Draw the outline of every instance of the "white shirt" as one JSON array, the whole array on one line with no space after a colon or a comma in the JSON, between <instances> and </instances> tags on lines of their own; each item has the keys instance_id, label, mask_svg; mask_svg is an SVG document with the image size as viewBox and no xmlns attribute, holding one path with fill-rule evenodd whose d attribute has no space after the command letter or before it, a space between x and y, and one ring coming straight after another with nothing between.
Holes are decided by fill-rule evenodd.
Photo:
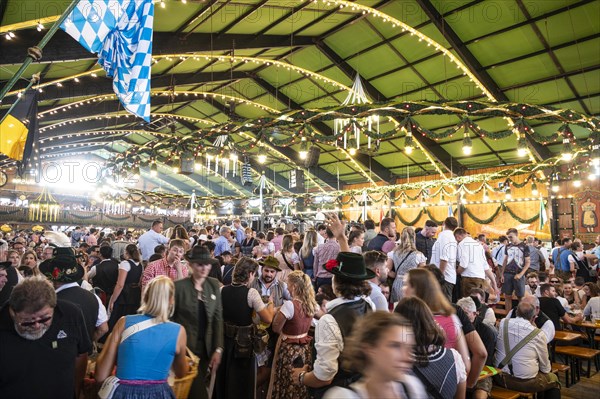
<instances>
[{"instance_id":1,"label":"white shirt","mask_svg":"<svg viewBox=\"0 0 600 399\"><path fill-rule=\"evenodd\" d=\"M443 230L438 236L438 238L432 248L431 263L435 264L439 269L440 265L440 261L443 260L447 262L447 265L444 272L444 277L446 281L452 284L456 284L456 271L457 249L457 242L452 231L448 230Z\"/></svg>"},{"instance_id":2,"label":"white shirt","mask_svg":"<svg viewBox=\"0 0 600 399\"><path fill-rule=\"evenodd\" d=\"M592 319L599 319L600 317L600 297L592 297L587 303L583 311L583 315L586 316L592 316ZM598 333L599 329L595 331Z\"/></svg>"},{"instance_id":3,"label":"white shirt","mask_svg":"<svg viewBox=\"0 0 600 399\"><path fill-rule=\"evenodd\" d=\"M513 376L522 379L533 379L539 372L548 373L551 371L551 364L549 358L546 336L545 334L540 333L524 346L513 356L512 361ZM495 364L497 366L505 358L507 353L528 335L535 327L528 321L522 318L518 317L513 319L506 318L501 321L496 345ZM504 330L507 326L508 321L508 334L509 348L505 350L504 343ZM501 370L505 373L511 374L508 365Z\"/></svg>"},{"instance_id":4,"label":"white shirt","mask_svg":"<svg viewBox=\"0 0 600 399\"><path fill-rule=\"evenodd\" d=\"M352 388L333 387L326 392L323 399L369 399L366 383L362 379L350 385ZM401 381L406 389L408 397L412 399L425 399L429 398L421 381L413 375L407 374L403 374ZM397 383L396 387L396 393L399 395L402 390L400 383Z\"/></svg>"},{"instance_id":5,"label":"white shirt","mask_svg":"<svg viewBox=\"0 0 600 399\"><path fill-rule=\"evenodd\" d=\"M381 288L377 285L370 281L368 281L371 288L371 293L369 297L374 304L375 304L376 310L384 311L388 312L389 310L387 301L385 297L382 292Z\"/></svg>"},{"instance_id":6,"label":"white shirt","mask_svg":"<svg viewBox=\"0 0 600 399\"><path fill-rule=\"evenodd\" d=\"M107 312L105 307L98 296L94 294L99 306L97 320L95 326L98 327L102 324L108 321L108 317ZM84 289L75 282L63 285L55 290L57 293L63 290L74 287L78 287Z\"/></svg>"},{"instance_id":7,"label":"white shirt","mask_svg":"<svg viewBox=\"0 0 600 399\"><path fill-rule=\"evenodd\" d=\"M546 337L546 342L550 342L554 339L555 333L556 332L555 327L553 323L549 318L542 326L541 329L544 333ZM512 314L514 310L513 308L507 315L506 318L512 318Z\"/></svg>"},{"instance_id":8,"label":"white shirt","mask_svg":"<svg viewBox=\"0 0 600 399\"><path fill-rule=\"evenodd\" d=\"M344 341L339 327L333 316L329 314L326 314L318 320L315 331L315 346L317 354L314 364L313 371L316 378L322 381L327 381L332 379L338 373L338 359L344 348ZM375 306L369 298L363 297L356 297L352 299L337 298L327 303L326 308L328 312L337 306L346 303L364 299L369 303L375 312Z\"/></svg>"},{"instance_id":9,"label":"white shirt","mask_svg":"<svg viewBox=\"0 0 600 399\"><path fill-rule=\"evenodd\" d=\"M460 276L464 277L485 279L485 270L489 268L485 255L485 251L482 245L471 237L467 236L458 244L457 251L457 257L461 267L465 269Z\"/></svg>"}]
</instances>

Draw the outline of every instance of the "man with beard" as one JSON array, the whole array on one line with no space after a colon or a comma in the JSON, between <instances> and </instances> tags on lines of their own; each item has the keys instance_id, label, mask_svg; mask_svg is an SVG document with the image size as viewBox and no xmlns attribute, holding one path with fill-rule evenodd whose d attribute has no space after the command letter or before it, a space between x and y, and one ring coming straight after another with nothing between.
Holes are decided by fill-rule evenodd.
<instances>
[{"instance_id":1,"label":"man with beard","mask_svg":"<svg viewBox=\"0 0 600 399\"><path fill-rule=\"evenodd\" d=\"M536 272L532 272L527 275L527 286L525 287L526 291L526 294L540 297L538 275Z\"/></svg>"},{"instance_id":2,"label":"man with beard","mask_svg":"<svg viewBox=\"0 0 600 399\"><path fill-rule=\"evenodd\" d=\"M88 352L92 349L81 311L77 306L68 302L57 300L55 290L45 277L35 276L25 280L13 289L8 304L0 310L0 390L3 399L20 398L73 398L78 396L86 369Z\"/></svg>"},{"instance_id":3,"label":"man with beard","mask_svg":"<svg viewBox=\"0 0 600 399\"><path fill-rule=\"evenodd\" d=\"M387 300L382 291L380 284L386 282L387 280L389 270L387 266L387 257L384 253L377 251L368 251L363 254L366 267L375 273L377 275L368 281L371 288L371 294L368 296L375 305L376 310L389 311L389 308Z\"/></svg>"},{"instance_id":4,"label":"man with beard","mask_svg":"<svg viewBox=\"0 0 600 399\"><path fill-rule=\"evenodd\" d=\"M276 309L283 305L284 300L292 300L291 296L288 290L286 283L276 278L278 272L280 272L279 262L274 256L268 256L258 263L262 266L260 277L253 280L253 281L249 288L254 288L259 292L265 303L267 303L270 297Z\"/></svg>"}]
</instances>

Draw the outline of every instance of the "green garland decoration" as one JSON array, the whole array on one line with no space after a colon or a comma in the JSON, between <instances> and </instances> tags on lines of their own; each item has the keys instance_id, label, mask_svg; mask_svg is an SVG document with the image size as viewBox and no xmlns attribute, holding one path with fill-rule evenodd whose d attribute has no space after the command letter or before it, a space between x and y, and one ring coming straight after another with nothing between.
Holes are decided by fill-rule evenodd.
<instances>
[{"instance_id":1,"label":"green garland decoration","mask_svg":"<svg viewBox=\"0 0 600 399\"><path fill-rule=\"evenodd\" d=\"M402 216L401 212L396 212L396 215L401 222L406 226L414 226L419 220L422 216L425 210L421 209L418 214L418 215L414 220L410 221L405 220Z\"/></svg>"},{"instance_id":2,"label":"green garland decoration","mask_svg":"<svg viewBox=\"0 0 600 399\"><path fill-rule=\"evenodd\" d=\"M485 225L491 223L499 214L502 208L502 206L498 206L498 207L494 212L490 218L484 219L479 218L474 214L465 206L461 204L461 211L467 215L474 221L479 224Z\"/></svg>"},{"instance_id":3,"label":"green garland decoration","mask_svg":"<svg viewBox=\"0 0 600 399\"><path fill-rule=\"evenodd\" d=\"M522 218L517 215L507 206L503 204L503 208L516 220L523 224L530 224L536 221L539 217L539 211L537 214L530 218Z\"/></svg>"},{"instance_id":4,"label":"green garland decoration","mask_svg":"<svg viewBox=\"0 0 600 399\"><path fill-rule=\"evenodd\" d=\"M511 209L505 204L501 203L490 217L485 219L481 219L472 213L470 209L463 205L461 205L461 210L467 215L474 221L479 224L483 224L483 225L491 223L499 215L500 211L508 212L511 217L519 222L523 224L530 224L536 221L539 217L539 213L530 218L522 218L519 216Z\"/></svg>"},{"instance_id":5,"label":"green garland decoration","mask_svg":"<svg viewBox=\"0 0 600 399\"><path fill-rule=\"evenodd\" d=\"M4 211L0 211L0 215L12 215L24 211L21 209L16 209L18 210L8 211L9 210Z\"/></svg>"},{"instance_id":6,"label":"green garland decoration","mask_svg":"<svg viewBox=\"0 0 600 399\"><path fill-rule=\"evenodd\" d=\"M434 140L439 140L459 133L461 129L470 131L477 135L497 140L514 135L511 130L491 132L485 130L471 120L471 117L509 117L515 120L514 127L519 133L528 135L537 142L546 143L558 140L563 136L558 132L546 137L541 135L531 128L528 120L542 120L551 122L581 126L591 131L590 140L598 136L597 129L600 119L586 116L573 110L560 110L536 105L517 103L489 103L481 101L456 101L446 102L424 101L418 102L397 101L388 103L378 103L337 107L325 109L307 110L296 110L278 118L267 117L245 120L239 119L199 130L187 135L171 135L166 138L162 136L142 145L135 145L121 154L116 155L113 164L128 167L148 162L140 160L140 154L154 157L161 152L169 160L187 152L196 155L205 147L210 148L215 138L220 135L231 135L237 133L249 133L257 137L246 144L242 142L231 143L235 149L250 153L260 140L265 140L276 146L285 147L296 144L301 137L329 144L333 144L343 136L344 129L337 136L320 134L312 125L316 123L336 119L345 119L349 120L345 127L359 126L362 133L373 139L379 140L401 135L406 131L426 136ZM440 132L434 132L420 126L413 118L420 115L458 115L462 120L455 126ZM358 121L370 115L389 116L403 119L400 125L402 129L394 128L388 131L378 133L364 129Z\"/></svg>"},{"instance_id":7,"label":"green garland decoration","mask_svg":"<svg viewBox=\"0 0 600 399\"><path fill-rule=\"evenodd\" d=\"M433 217L432 213L431 212L428 208L425 208L425 212L427 215L429 219L430 219L439 225L441 225L443 222L443 220L439 220ZM455 208L453 211L455 215L457 210L457 209Z\"/></svg>"},{"instance_id":8,"label":"green garland decoration","mask_svg":"<svg viewBox=\"0 0 600 399\"><path fill-rule=\"evenodd\" d=\"M113 216L106 214L104 214L104 218L105 217L111 220L121 221L130 219L130 216L125 216L121 217Z\"/></svg>"},{"instance_id":9,"label":"green garland decoration","mask_svg":"<svg viewBox=\"0 0 600 399\"><path fill-rule=\"evenodd\" d=\"M98 217L100 215L99 213L94 215L89 215L83 216L85 215L79 215L75 213L71 212L70 215L71 216L75 218L82 219L86 220Z\"/></svg>"}]
</instances>

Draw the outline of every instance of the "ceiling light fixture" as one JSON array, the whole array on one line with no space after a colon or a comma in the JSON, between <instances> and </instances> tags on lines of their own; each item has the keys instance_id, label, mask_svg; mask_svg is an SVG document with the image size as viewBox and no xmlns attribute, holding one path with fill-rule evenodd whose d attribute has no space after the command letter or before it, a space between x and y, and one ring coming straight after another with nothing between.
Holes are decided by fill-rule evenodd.
<instances>
[{"instance_id":1,"label":"ceiling light fixture","mask_svg":"<svg viewBox=\"0 0 600 399\"><path fill-rule=\"evenodd\" d=\"M407 131L404 144L404 150L409 156L413 152L415 148L414 141L413 137L411 133Z\"/></svg>"},{"instance_id":2,"label":"ceiling light fixture","mask_svg":"<svg viewBox=\"0 0 600 399\"><path fill-rule=\"evenodd\" d=\"M302 137L301 142L299 154L299 156L301 160L305 160L307 158L308 154L308 144L305 137Z\"/></svg>"},{"instance_id":3,"label":"ceiling light fixture","mask_svg":"<svg viewBox=\"0 0 600 399\"><path fill-rule=\"evenodd\" d=\"M462 142L462 150L464 155L470 155L472 152L472 141L468 133L465 133L465 135Z\"/></svg>"},{"instance_id":4,"label":"ceiling light fixture","mask_svg":"<svg viewBox=\"0 0 600 399\"><path fill-rule=\"evenodd\" d=\"M348 140L348 151L350 155L351 156L355 156L357 152L357 143L356 139L352 138Z\"/></svg>"},{"instance_id":5,"label":"ceiling light fixture","mask_svg":"<svg viewBox=\"0 0 600 399\"><path fill-rule=\"evenodd\" d=\"M517 139L517 152L519 157L523 157L527 155L529 151L529 149L526 140L523 136L522 136Z\"/></svg>"},{"instance_id":6,"label":"ceiling light fixture","mask_svg":"<svg viewBox=\"0 0 600 399\"><path fill-rule=\"evenodd\" d=\"M532 196L537 197L539 193L537 186L535 182L534 180L531 187Z\"/></svg>"},{"instance_id":7,"label":"ceiling light fixture","mask_svg":"<svg viewBox=\"0 0 600 399\"><path fill-rule=\"evenodd\" d=\"M157 164L153 162L150 166L150 175L154 177L157 176L158 172Z\"/></svg>"}]
</instances>

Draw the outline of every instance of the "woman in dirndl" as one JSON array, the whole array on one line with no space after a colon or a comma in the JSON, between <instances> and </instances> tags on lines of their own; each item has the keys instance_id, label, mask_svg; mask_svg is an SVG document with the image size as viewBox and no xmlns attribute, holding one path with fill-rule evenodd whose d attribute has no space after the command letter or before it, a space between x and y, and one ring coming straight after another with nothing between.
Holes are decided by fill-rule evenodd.
<instances>
[{"instance_id":1,"label":"woman in dirndl","mask_svg":"<svg viewBox=\"0 0 600 399\"><path fill-rule=\"evenodd\" d=\"M174 284L168 276L158 276L151 280L145 289L139 314L122 317L116 324L97 360L95 372L95 378L98 383L104 382L111 374L116 363L116 376L120 381L111 399L137 399L142 398L165 399L175 399L174 393L167 381L171 367L177 378L182 378L187 374L189 367L186 355L187 339L185 330L181 325L168 321L174 310Z\"/></svg>"},{"instance_id":2,"label":"woman in dirndl","mask_svg":"<svg viewBox=\"0 0 600 399\"><path fill-rule=\"evenodd\" d=\"M141 302L141 288L140 283L143 271L140 252L135 244L129 244L125 247L124 256L124 260L118 265L118 277L112 294L108 304L108 308L110 315L108 323L109 331L113 329L118 320L123 316L136 314Z\"/></svg>"},{"instance_id":3,"label":"woman in dirndl","mask_svg":"<svg viewBox=\"0 0 600 399\"><path fill-rule=\"evenodd\" d=\"M317 309L317 304L315 300L315 294L309 276L301 271L297 270L290 273L287 278L288 288L292 297L292 301L285 301L274 318L272 326L274 332L280 334L275 350L267 399L293 399L307 397L307 386L298 386L292 382L292 369L312 364L311 347L311 338L308 333L314 315Z\"/></svg>"}]
</instances>

